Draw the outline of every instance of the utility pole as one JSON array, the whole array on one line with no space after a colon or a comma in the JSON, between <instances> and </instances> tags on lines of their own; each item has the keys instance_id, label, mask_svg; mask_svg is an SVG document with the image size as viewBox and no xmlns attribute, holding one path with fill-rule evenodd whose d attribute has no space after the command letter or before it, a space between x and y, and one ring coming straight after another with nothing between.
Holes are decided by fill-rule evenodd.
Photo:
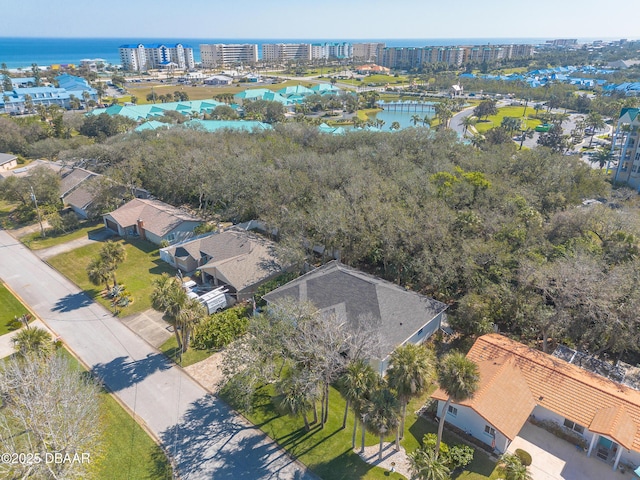
<instances>
[{"instance_id":1,"label":"utility pole","mask_svg":"<svg viewBox=\"0 0 640 480\"><path fill-rule=\"evenodd\" d=\"M41 214L37 203L37 199L34 191L33 186L30 186L31 191L30 196L33 201L35 205L37 215L40 226L41 233L41 237L44 238L46 237L45 232L43 226Z\"/></svg>"}]
</instances>

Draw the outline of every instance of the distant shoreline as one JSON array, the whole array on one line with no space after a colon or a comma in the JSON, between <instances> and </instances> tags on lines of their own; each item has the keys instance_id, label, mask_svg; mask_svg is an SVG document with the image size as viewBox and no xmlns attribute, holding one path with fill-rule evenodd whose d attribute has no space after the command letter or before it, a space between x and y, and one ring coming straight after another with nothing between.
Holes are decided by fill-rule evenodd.
<instances>
[{"instance_id":1,"label":"distant shoreline","mask_svg":"<svg viewBox=\"0 0 640 480\"><path fill-rule=\"evenodd\" d=\"M391 47L408 47L501 44L543 44L550 38L442 38L386 39L330 39L240 38L231 39L227 38L121 38L79 37L75 38L53 37L0 37L0 63L6 63L9 69L30 68L33 63L43 66L58 64L71 64L78 65L82 59L101 58L112 64L120 64L118 49L121 44L134 43L183 43L193 47L196 62L200 62L199 44L204 43L257 43L260 57L263 43L298 43L343 42L355 43L366 42L381 42ZM578 38L579 44L597 39ZM599 38L607 42L612 39Z\"/></svg>"}]
</instances>

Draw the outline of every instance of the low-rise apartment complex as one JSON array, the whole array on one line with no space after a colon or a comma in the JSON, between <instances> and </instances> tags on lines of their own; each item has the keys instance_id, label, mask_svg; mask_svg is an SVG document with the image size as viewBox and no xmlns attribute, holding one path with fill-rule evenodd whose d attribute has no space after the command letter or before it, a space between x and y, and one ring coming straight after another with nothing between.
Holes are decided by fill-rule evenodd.
<instances>
[{"instance_id":1,"label":"low-rise apartment complex","mask_svg":"<svg viewBox=\"0 0 640 480\"><path fill-rule=\"evenodd\" d=\"M193 49L191 46L178 43L176 44L131 44L121 45L119 48L120 57L122 68L129 71L145 71L151 69L174 67L180 69L191 69L195 67Z\"/></svg>"},{"instance_id":2,"label":"low-rise apartment complex","mask_svg":"<svg viewBox=\"0 0 640 480\"><path fill-rule=\"evenodd\" d=\"M200 49L201 65L205 68L213 68L241 64L250 64L258 62L258 44L201 44Z\"/></svg>"}]
</instances>

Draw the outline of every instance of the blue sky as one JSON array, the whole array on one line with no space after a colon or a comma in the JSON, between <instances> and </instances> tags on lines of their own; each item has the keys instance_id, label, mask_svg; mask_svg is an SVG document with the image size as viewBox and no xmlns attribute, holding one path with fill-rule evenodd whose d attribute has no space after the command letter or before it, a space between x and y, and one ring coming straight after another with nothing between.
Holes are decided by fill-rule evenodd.
<instances>
[{"instance_id":1,"label":"blue sky","mask_svg":"<svg viewBox=\"0 0 640 480\"><path fill-rule=\"evenodd\" d=\"M0 36L52 37L251 38L301 38L316 39L387 38L638 38L640 34L637 24L640 14L640 0L616 1L617 9L608 0L531 0L523 1L501 0L270 0L62 0L0 0L0 10L3 18Z\"/></svg>"}]
</instances>

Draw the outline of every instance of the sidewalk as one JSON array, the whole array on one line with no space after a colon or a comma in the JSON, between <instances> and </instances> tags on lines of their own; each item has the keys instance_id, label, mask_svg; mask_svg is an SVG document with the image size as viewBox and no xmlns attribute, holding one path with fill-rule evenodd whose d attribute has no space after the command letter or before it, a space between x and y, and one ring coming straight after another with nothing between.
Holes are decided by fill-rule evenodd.
<instances>
[{"instance_id":1,"label":"sidewalk","mask_svg":"<svg viewBox=\"0 0 640 480\"><path fill-rule=\"evenodd\" d=\"M21 329L10 332L10 333L0 336L0 358L4 358L9 356L15 352L13 345L12 339ZM38 328L43 329L47 331L51 334L53 340L57 336L43 324L40 320L37 319L32 321L29 325L32 328Z\"/></svg>"}]
</instances>

